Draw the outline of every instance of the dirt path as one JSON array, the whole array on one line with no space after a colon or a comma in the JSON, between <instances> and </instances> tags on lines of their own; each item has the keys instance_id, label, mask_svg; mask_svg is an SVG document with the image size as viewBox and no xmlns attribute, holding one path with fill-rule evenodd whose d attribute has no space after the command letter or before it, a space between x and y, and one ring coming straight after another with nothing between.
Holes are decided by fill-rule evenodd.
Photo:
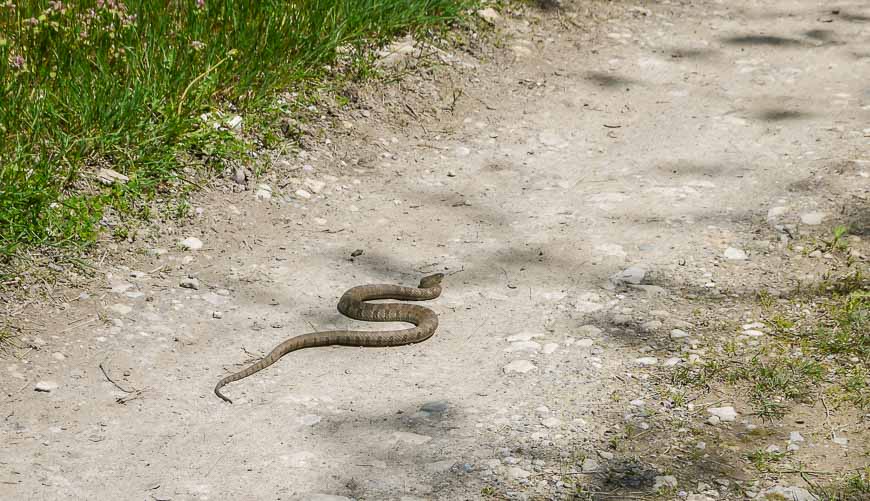
<instances>
[{"instance_id":1,"label":"dirt path","mask_svg":"<svg viewBox=\"0 0 870 501\"><path fill-rule=\"evenodd\" d=\"M559 29L555 18L532 24L520 19L498 21L510 37L507 54L464 72L463 94L452 114L391 125L372 119L349 120L350 132L288 161L309 166L275 180L272 200L256 202L251 191L202 199L203 212L195 226L165 233L163 255L130 258L133 267L106 266L106 287L36 319L39 350L4 362L0 499L479 499L486 493L518 499L568 498L558 469L581 450L607 464L605 445L629 408L628 400L644 398L644 358L666 349L671 328L694 329L693 320L681 306L686 296L758 289L780 274L776 225L835 224L840 208L866 207L870 150L870 12L863 1L737 1L613 8L594 33L579 28ZM442 323L434 338L420 345L379 350L323 349L292 354L268 370L224 388L236 404L227 406L210 392L216 381L294 333L352 325L333 309L343 290L361 283L416 283L423 273L447 271L444 295L431 303ZM437 107L452 100L447 84L420 80L415 102ZM646 271L645 287L618 290L608 277L634 265ZM198 252L173 249L174 243L190 235L205 242ZM723 258L728 247L747 253L748 260ZM38 381L58 384L49 392L33 392ZM178 287L189 276L197 277L198 289ZM393 93L387 110L401 108ZM277 195L282 183L291 199Z\"/></svg>"}]
</instances>

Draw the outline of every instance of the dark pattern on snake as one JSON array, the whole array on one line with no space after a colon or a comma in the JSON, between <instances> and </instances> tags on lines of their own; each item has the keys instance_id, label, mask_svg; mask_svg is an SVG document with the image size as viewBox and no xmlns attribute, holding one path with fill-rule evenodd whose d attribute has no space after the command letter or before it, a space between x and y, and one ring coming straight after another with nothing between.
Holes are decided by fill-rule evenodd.
<instances>
[{"instance_id":1,"label":"dark pattern on snake","mask_svg":"<svg viewBox=\"0 0 870 501\"><path fill-rule=\"evenodd\" d=\"M394 285L364 285L351 288L342 295L338 304L339 312L353 319L365 321L388 322L406 322L416 325L412 328L392 331L359 331L343 330L314 332L293 337L276 346L268 355L252 365L219 381L214 390L215 394L228 403L233 402L220 391L224 385L247 377L271 365L290 352L306 348L329 346L384 347L398 346L422 342L433 335L438 325L437 315L431 310L419 305L390 303L369 304L365 301L385 299L420 301L437 298L441 293L441 281L444 275L439 273L424 277L417 288Z\"/></svg>"}]
</instances>

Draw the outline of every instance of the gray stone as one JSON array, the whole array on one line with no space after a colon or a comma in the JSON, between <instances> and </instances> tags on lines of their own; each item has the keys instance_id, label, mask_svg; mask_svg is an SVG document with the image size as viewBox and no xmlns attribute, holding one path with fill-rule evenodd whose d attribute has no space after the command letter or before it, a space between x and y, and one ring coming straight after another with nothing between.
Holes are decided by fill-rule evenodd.
<instances>
[{"instance_id":1,"label":"gray stone","mask_svg":"<svg viewBox=\"0 0 870 501\"><path fill-rule=\"evenodd\" d=\"M200 250L203 246L203 242L199 239L195 237L189 237L179 242L179 246L186 250Z\"/></svg>"},{"instance_id":2,"label":"gray stone","mask_svg":"<svg viewBox=\"0 0 870 501\"><path fill-rule=\"evenodd\" d=\"M531 361L525 360L517 360L510 363L503 368L504 373L519 373L524 374L537 369L535 365Z\"/></svg>"},{"instance_id":3,"label":"gray stone","mask_svg":"<svg viewBox=\"0 0 870 501\"><path fill-rule=\"evenodd\" d=\"M438 400L425 403L419 409L424 412L435 413L444 413L448 408L448 402L444 400Z\"/></svg>"},{"instance_id":4,"label":"gray stone","mask_svg":"<svg viewBox=\"0 0 870 501\"><path fill-rule=\"evenodd\" d=\"M179 284L180 287L189 289L198 290L200 286L198 279L194 278L187 278L182 280Z\"/></svg>"},{"instance_id":5,"label":"gray stone","mask_svg":"<svg viewBox=\"0 0 870 501\"><path fill-rule=\"evenodd\" d=\"M656 476L654 482L653 490L657 491L658 490L664 488L676 488L678 484L676 477L669 475L664 476Z\"/></svg>"},{"instance_id":6,"label":"gray stone","mask_svg":"<svg viewBox=\"0 0 870 501\"><path fill-rule=\"evenodd\" d=\"M477 15L483 20L488 23L493 25L501 18L497 11L490 7L477 10Z\"/></svg>"},{"instance_id":7,"label":"gray stone","mask_svg":"<svg viewBox=\"0 0 870 501\"><path fill-rule=\"evenodd\" d=\"M744 260L748 259L746 252L740 249L732 247L728 247L723 253L723 257L729 260Z\"/></svg>"},{"instance_id":8,"label":"gray stone","mask_svg":"<svg viewBox=\"0 0 870 501\"><path fill-rule=\"evenodd\" d=\"M658 359L654 357L642 357L635 359L635 361L638 365L646 366L650 366L655 365L658 363Z\"/></svg>"},{"instance_id":9,"label":"gray stone","mask_svg":"<svg viewBox=\"0 0 870 501\"><path fill-rule=\"evenodd\" d=\"M820 225L824 221L827 216L827 214L823 212L809 212L801 215L801 222L806 225L813 226Z\"/></svg>"},{"instance_id":10,"label":"gray stone","mask_svg":"<svg viewBox=\"0 0 870 501\"><path fill-rule=\"evenodd\" d=\"M687 332L680 329L675 329L671 330L670 335L671 339L680 339L689 337L689 334Z\"/></svg>"},{"instance_id":11,"label":"gray stone","mask_svg":"<svg viewBox=\"0 0 870 501\"><path fill-rule=\"evenodd\" d=\"M716 416L722 421L735 421L737 416L736 410L731 406L724 406L726 407L710 408L706 409L712 416Z\"/></svg>"},{"instance_id":12,"label":"gray stone","mask_svg":"<svg viewBox=\"0 0 870 501\"><path fill-rule=\"evenodd\" d=\"M620 285L631 284L636 285L641 284L646 275L647 271L639 266L633 266L623 270L623 271L616 273L609 278L611 282L616 285Z\"/></svg>"},{"instance_id":13,"label":"gray stone","mask_svg":"<svg viewBox=\"0 0 870 501\"><path fill-rule=\"evenodd\" d=\"M775 486L761 492L759 498L765 501L780 501L784 500L791 501L818 501L818 497L812 494L805 489L795 486Z\"/></svg>"},{"instance_id":14,"label":"gray stone","mask_svg":"<svg viewBox=\"0 0 870 501\"><path fill-rule=\"evenodd\" d=\"M34 385L34 390L38 392L44 392L48 393L58 388L58 383L53 381L39 381Z\"/></svg>"}]
</instances>

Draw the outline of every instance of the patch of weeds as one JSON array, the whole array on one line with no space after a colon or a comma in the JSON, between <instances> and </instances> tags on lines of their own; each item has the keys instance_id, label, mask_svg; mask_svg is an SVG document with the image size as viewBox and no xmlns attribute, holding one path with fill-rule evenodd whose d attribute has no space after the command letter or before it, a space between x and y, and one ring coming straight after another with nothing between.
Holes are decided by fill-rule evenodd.
<instances>
[{"instance_id":1,"label":"patch of weeds","mask_svg":"<svg viewBox=\"0 0 870 501\"><path fill-rule=\"evenodd\" d=\"M835 482L821 486L817 485L812 485L812 491L819 499L819 501L864 501L870 498L870 465L865 467L847 475L841 479Z\"/></svg>"},{"instance_id":2,"label":"patch of weeds","mask_svg":"<svg viewBox=\"0 0 870 501\"><path fill-rule=\"evenodd\" d=\"M786 453L778 452L770 452L761 449L748 453L745 457L759 472L766 473L776 472L774 466L778 464L786 457Z\"/></svg>"}]
</instances>

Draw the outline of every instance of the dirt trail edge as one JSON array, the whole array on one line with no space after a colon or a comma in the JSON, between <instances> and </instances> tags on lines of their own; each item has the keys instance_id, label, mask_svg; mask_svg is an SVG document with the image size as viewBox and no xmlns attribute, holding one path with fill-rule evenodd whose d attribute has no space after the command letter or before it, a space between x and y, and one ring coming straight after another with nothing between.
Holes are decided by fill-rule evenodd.
<instances>
[{"instance_id":1,"label":"dirt trail edge","mask_svg":"<svg viewBox=\"0 0 870 501\"><path fill-rule=\"evenodd\" d=\"M738 1L610 5L593 31L576 27L567 13L538 22L504 16L496 20L507 36L504 52L484 64L462 55L461 83L420 79L410 95L371 92L362 98L407 111L406 122L378 122L387 112L376 106L345 122L346 133L287 161L297 167L258 192L203 196L197 223L166 236L149 257L132 257L128 266L106 265L105 287L32 318L35 350L1 361L0 499L484 499L572 499L578 482L607 482L631 469L608 444L629 418L643 430L642 407L658 399L646 384L672 348L671 330L694 331L703 297L721 303L778 283L784 288L792 234L850 221L867 231L870 113L870 12L865 1ZM357 327L334 309L341 292L367 282L415 285L424 274L446 272L442 297L425 304L440 315L435 337L419 345L380 349L328 348L295 352L261 373L225 388L233 406L212 395L214 384L296 333ZM644 470L606 491L640 499L655 492L650 477L667 475L669 446L643 457ZM722 486L747 477L733 470L686 478L674 473L684 495L711 489L721 499L741 498ZM832 445L828 455L846 463L867 454L853 439L851 448ZM183 251L176 242L195 235L203 248ZM736 427L752 422L738 404ZM398 325L364 325L360 328L389 329Z\"/></svg>"}]
</instances>

